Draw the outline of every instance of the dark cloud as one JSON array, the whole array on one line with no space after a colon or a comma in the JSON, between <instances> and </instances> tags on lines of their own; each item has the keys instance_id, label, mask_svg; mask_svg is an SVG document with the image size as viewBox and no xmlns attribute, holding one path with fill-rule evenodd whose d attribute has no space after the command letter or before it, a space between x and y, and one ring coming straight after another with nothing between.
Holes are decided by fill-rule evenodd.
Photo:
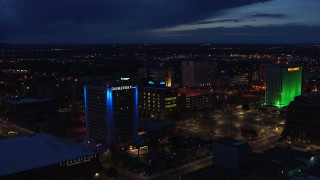
<instances>
[{"instance_id":1,"label":"dark cloud","mask_svg":"<svg viewBox=\"0 0 320 180\"><path fill-rule=\"evenodd\" d=\"M274 14L260 13L256 13L258 14L248 15L249 18L284 18L288 17L287 15L283 14Z\"/></svg>"},{"instance_id":2,"label":"dark cloud","mask_svg":"<svg viewBox=\"0 0 320 180\"><path fill-rule=\"evenodd\" d=\"M150 34L146 33L146 30L150 29L167 27L197 22L207 18L222 10L241 6L257 2L263 2L269 0L230 0L226 1L198 0L0 0L0 41L29 42L71 42L102 41L106 42L111 41L117 41L116 37L121 37L133 38L138 35L149 37Z\"/></svg>"},{"instance_id":3,"label":"dark cloud","mask_svg":"<svg viewBox=\"0 0 320 180\"><path fill-rule=\"evenodd\" d=\"M225 27L193 30L187 31L176 31L177 36L175 38L172 34L169 40L162 39L164 41L194 43L252 43L316 43L320 43L320 26L305 26L293 25L287 24L289 25L281 25L283 26L276 25L258 26L260 27L249 26L230 28L223 28ZM180 33L189 35L188 37L178 36Z\"/></svg>"},{"instance_id":4,"label":"dark cloud","mask_svg":"<svg viewBox=\"0 0 320 180\"><path fill-rule=\"evenodd\" d=\"M206 21L202 21L195 24L208 24L217 23L232 22L236 23L237 22L244 21L240 19L223 19L221 20Z\"/></svg>"}]
</instances>

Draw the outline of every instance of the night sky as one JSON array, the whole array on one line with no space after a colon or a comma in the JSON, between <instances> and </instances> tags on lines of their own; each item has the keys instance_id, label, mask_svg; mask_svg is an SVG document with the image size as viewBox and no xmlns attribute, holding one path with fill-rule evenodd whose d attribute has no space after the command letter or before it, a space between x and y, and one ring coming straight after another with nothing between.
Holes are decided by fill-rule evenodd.
<instances>
[{"instance_id":1,"label":"night sky","mask_svg":"<svg viewBox=\"0 0 320 180\"><path fill-rule=\"evenodd\" d=\"M42 43L320 43L320 0L0 0L0 42L33 44Z\"/></svg>"}]
</instances>

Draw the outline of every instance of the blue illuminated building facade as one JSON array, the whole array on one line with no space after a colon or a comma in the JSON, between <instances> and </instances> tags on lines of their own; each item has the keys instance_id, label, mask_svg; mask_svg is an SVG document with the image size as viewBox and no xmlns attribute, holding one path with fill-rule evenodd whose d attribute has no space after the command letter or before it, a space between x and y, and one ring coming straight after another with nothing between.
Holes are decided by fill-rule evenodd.
<instances>
[{"instance_id":1,"label":"blue illuminated building facade","mask_svg":"<svg viewBox=\"0 0 320 180\"><path fill-rule=\"evenodd\" d=\"M138 90L137 86L123 85L120 84L112 85L109 84L104 86L100 85L84 85L84 101L87 135L88 140L92 140L98 142L103 142L109 145L119 147L126 147L127 144L134 140L137 134L138 128Z\"/></svg>"}]
</instances>

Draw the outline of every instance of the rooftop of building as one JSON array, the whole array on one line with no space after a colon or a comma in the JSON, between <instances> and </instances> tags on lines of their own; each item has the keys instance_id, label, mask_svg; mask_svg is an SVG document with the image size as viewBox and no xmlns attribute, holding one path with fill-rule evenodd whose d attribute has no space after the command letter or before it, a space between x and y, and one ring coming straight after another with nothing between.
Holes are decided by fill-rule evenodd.
<instances>
[{"instance_id":1,"label":"rooftop of building","mask_svg":"<svg viewBox=\"0 0 320 180\"><path fill-rule=\"evenodd\" d=\"M231 171L233 170L228 170L213 166L209 166L204 168L190 173L182 176L182 179L189 180L197 179L202 180L210 179L219 180L224 180L228 179L230 180L237 179L237 180L241 179L245 179L247 176L247 175L237 172Z\"/></svg>"},{"instance_id":2,"label":"rooftop of building","mask_svg":"<svg viewBox=\"0 0 320 180\"><path fill-rule=\"evenodd\" d=\"M139 86L140 89L144 89L157 90L165 91L174 90L176 91L178 89L174 87L168 87L164 84L160 84L160 82L165 82L163 81L157 82L151 81L147 83L153 82L156 84L148 84L143 86Z\"/></svg>"},{"instance_id":3,"label":"rooftop of building","mask_svg":"<svg viewBox=\"0 0 320 180\"><path fill-rule=\"evenodd\" d=\"M303 67L301 65L297 64L293 64L281 63L281 61L278 65L278 63L272 64L266 64L263 66L272 67L279 67L283 68L298 67Z\"/></svg>"},{"instance_id":4,"label":"rooftop of building","mask_svg":"<svg viewBox=\"0 0 320 180\"><path fill-rule=\"evenodd\" d=\"M307 173L311 176L320 178L320 164L319 164L315 166L309 171L311 172Z\"/></svg>"},{"instance_id":5,"label":"rooftop of building","mask_svg":"<svg viewBox=\"0 0 320 180\"><path fill-rule=\"evenodd\" d=\"M226 137L222 137L220 138L214 139L213 141L214 143L223 144L229 146L239 147L242 146L247 145L249 144L245 141L237 140Z\"/></svg>"},{"instance_id":6,"label":"rooftop of building","mask_svg":"<svg viewBox=\"0 0 320 180\"><path fill-rule=\"evenodd\" d=\"M134 82L133 84L132 80L128 79L126 80L122 78L121 80L120 78L118 79L113 80L115 79L106 80L108 79L96 80L94 80L86 82L87 87L88 86L92 86L104 88L113 87L117 87L130 86L134 87Z\"/></svg>"},{"instance_id":7,"label":"rooftop of building","mask_svg":"<svg viewBox=\"0 0 320 180\"><path fill-rule=\"evenodd\" d=\"M276 161L283 161L292 158L305 160L309 160L317 154L307 151L302 151L293 149L289 147L283 147L277 146L275 147L274 147L265 151L264 154L268 157Z\"/></svg>"},{"instance_id":8,"label":"rooftop of building","mask_svg":"<svg viewBox=\"0 0 320 180\"><path fill-rule=\"evenodd\" d=\"M318 93L316 94L304 94L300 96L296 96L293 102L305 103L312 104L320 104L320 94Z\"/></svg>"},{"instance_id":9,"label":"rooftop of building","mask_svg":"<svg viewBox=\"0 0 320 180\"><path fill-rule=\"evenodd\" d=\"M179 88L178 93L178 94L180 97L183 93L184 95L185 93L186 97L190 97L201 96L206 95L211 93L213 93L209 91L211 90L200 89L196 89L188 88L183 87L185 88Z\"/></svg>"},{"instance_id":10,"label":"rooftop of building","mask_svg":"<svg viewBox=\"0 0 320 180\"><path fill-rule=\"evenodd\" d=\"M34 103L45 102L52 101L52 99L46 98L13 98L15 99L10 99L6 100L6 103L17 105L20 104L25 104Z\"/></svg>"},{"instance_id":11,"label":"rooftop of building","mask_svg":"<svg viewBox=\"0 0 320 180\"><path fill-rule=\"evenodd\" d=\"M11 138L0 140L0 176L4 176L33 169L47 166L83 157L95 155L95 152L81 145L76 143L63 140L44 133L38 133L33 135L16 137L17 138Z\"/></svg>"},{"instance_id":12,"label":"rooftop of building","mask_svg":"<svg viewBox=\"0 0 320 180\"><path fill-rule=\"evenodd\" d=\"M166 129L174 129L174 124L168 120L155 119L145 118L141 118L143 119L139 119L139 130L143 130L144 131L153 133L156 132L161 132L165 130Z\"/></svg>"},{"instance_id":13,"label":"rooftop of building","mask_svg":"<svg viewBox=\"0 0 320 180\"><path fill-rule=\"evenodd\" d=\"M250 173L259 175L263 177L278 177L279 175L283 175L283 173L287 170L291 170L296 169L303 166L304 162L298 160L293 158L285 159L286 158L281 159L283 160L275 159L264 154L258 153L253 153L251 157L251 161L252 163L247 169Z\"/></svg>"},{"instance_id":14,"label":"rooftop of building","mask_svg":"<svg viewBox=\"0 0 320 180\"><path fill-rule=\"evenodd\" d=\"M306 166L305 161L313 159L310 159L316 156L316 154L307 151L303 151L292 149L289 147L283 147L277 146L262 152L264 153L253 153L251 157L251 164L248 169L252 173L261 175L265 177L277 177L280 175L284 175L284 174L287 170L291 171L292 170L296 170L302 168Z\"/></svg>"}]
</instances>

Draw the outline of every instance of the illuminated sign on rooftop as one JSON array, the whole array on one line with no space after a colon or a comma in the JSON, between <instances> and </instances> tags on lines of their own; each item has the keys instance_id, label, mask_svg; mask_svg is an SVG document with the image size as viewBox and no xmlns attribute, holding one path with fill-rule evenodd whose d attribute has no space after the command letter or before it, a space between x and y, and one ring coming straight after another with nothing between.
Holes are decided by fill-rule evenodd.
<instances>
[{"instance_id":1,"label":"illuminated sign on rooftop","mask_svg":"<svg viewBox=\"0 0 320 180\"><path fill-rule=\"evenodd\" d=\"M136 87L132 86L122 86L120 87L112 87L113 92L115 90L120 90L133 89Z\"/></svg>"},{"instance_id":2,"label":"illuminated sign on rooftop","mask_svg":"<svg viewBox=\"0 0 320 180\"><path fill-rule=\"evenodd\" d=\"M130 79L131 78L126 78L124 77L119 80L125 80L126 81Z\"/></svg>"},{"instance_id":3,"label":"illuminated sign on rooftop","mask_svg":"<svg viewBox=\"0 0 320 180\"><path fill-rule=\"evenodd\" d=\"M292 68L288 68L289 73L291 71L299 71L299 67L294 67Z\"/></svg>"},{"instance_id":4,"label":"illuminated sign on rooftop","mask_svg":"<svg viewBox=\"0 0 320 180\"><path fill-rule=\"evenodd\" d=\"M97 155L92 156L94 155L90 156L88 156L72 160L67 161L60 163L60 166L70 166L77 165L83 163L85 163L91 161L91 159L95 158L96 156Z\"/></svg>"}]
</instances>

